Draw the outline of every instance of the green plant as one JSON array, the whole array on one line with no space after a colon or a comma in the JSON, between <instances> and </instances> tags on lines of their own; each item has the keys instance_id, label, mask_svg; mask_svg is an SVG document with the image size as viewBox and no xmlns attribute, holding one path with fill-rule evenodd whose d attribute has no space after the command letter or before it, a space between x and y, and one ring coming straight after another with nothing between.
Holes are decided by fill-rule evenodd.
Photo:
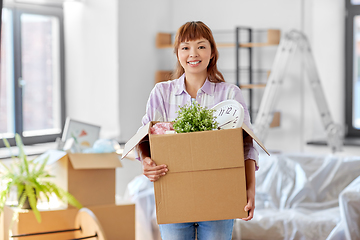
<instances>
[{"instance_id":1,"label":"green plant","mask_svg":"<svg viewBox=\"0 0 360 240\"><path fill-rule=\"evenodd\" d=\"M215 110L206 108L207 107L202 107L196 102L192 103L194 104L186 105L180 108L178 112L177 110L178 115L173 125L174 128L177 133L181 133L201 131L205 131L215 129L217 128L218 124L216 121L216 117L212 116Z\"/></svg>"},{"instance_id":2,"label":"green plant","mask_svg":"<svg viewBox=\"0 0 360 240\"><path fill-rule=\"evenodd\" d=\"M8 166L0 162L1 169L0 172L0 194L0 214L2 213L7 197L9 194L12 187L17 187L17 193L19 200L18 209L22 208L27 198L31 208L38 222L41 222L41 218L40 213L37 207L37 199L44 198L49 202L50 196L54 193L61 201L66 202L80 209L82 206L71 194L49 181L49 178L53 177L45 169L49 156L42 162L32 160L28 160L25 154L22 141L20 136L16 133L15 140L19 151L18 158L12 155L12 163ZM6 146L11 151L9 143L7 139L3 139Z\"/></svg>"}]
</instances>

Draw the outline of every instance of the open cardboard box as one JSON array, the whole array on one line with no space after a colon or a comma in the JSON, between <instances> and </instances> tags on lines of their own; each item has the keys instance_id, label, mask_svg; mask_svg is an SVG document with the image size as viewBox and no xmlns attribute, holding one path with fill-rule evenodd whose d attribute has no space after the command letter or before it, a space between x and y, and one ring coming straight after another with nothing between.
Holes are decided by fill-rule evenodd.
<instances>
[{"instance_id":1,"label":"open cardboard box","mask_svg":"<svg viewBox=\"0 0 360 240\"><path fill-rule=\"evenodd\" d=\"M74 196L84 207L96 205L115 204L115 187L116 167L122 167L119 157L116 153L67 153L63 151L55 150L49 150L42 155L41 158L42 159L49 155L48 165L51 165L50 173L55 176L54 182L60 187L66 190Z\"/></svg>"},{"instance_id":2,"label":"open cardboard box","mask_svg":"<svg viewBox=\"0 0 360 240\"><path fill-rule=\"evenodd\" d=\"M117 205L116 204L92 206L88 207L93 213L100 224L107 239L114 239L135 240L135 204L131 203L124 203ZM75 219L79 210L74 208L70 209L60 209L45 211L40 211L42 220L41 223L38 223L32 211L25 210L19 213L18 221L15 221L12 226L10 236L14 235L64 230L75 228ZM3 212L0 217L0 240L6 240L11 239L9 236L9 229L12 217L15 209L5 206ZM49 234L23 237L23 239L30 240L46 240L50 239L55 240L74 239L77 234L73 231L53 234Z\"/></svg>"},{"instance_id":3,"label":"open cardboard box","mask_svg":"<svg viewBox=\"0 0 360 240\"><path fill-rule=\"evenodd\" d=\"M157 122L150 122L142 128L126 143L122 157L123 158L144 138L149 135L151 158L157 165L164 164L168 165L169 172L154 183L157 219L158 224L205 221L242 218L247 217L248 213L243 210L247 203L243 145L243 135L250 135L266 153L270 154L252 131L244 123L241 128L221 130L186 133L158 135L150 135L150 127Z\"/></svg>"}]
</instances>

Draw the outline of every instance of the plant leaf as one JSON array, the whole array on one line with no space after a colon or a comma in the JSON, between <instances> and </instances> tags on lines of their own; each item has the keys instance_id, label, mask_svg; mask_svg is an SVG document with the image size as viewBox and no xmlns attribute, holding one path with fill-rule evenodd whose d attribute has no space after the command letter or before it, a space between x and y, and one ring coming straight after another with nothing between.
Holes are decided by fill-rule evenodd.
<instances>
[{"instance_id":1,"label":"plant leaf","mask_svg":"<svg viewBox=\"0 0 360 240\"><path fill-rule=\"evenodd\" d=\"M39 175L46 173L45 171L44 173L45 166L46 166L49 159L49 154L43 161L43 162L37 172L38 176Z\"/></svg>"},{"instance_id":2,"label":"plant leaf","mask_svg":"<svg viewBox=\"0 0 360 240\"><path fill-rule=\"evenodd\" d=\"M12 159L13 159L17 158L13 155L11 148L11 147L7 139L5 138L4 137L3 141L5 145L8 149L10 153Z\"/></svg>"},{"instance_id":3,"label":"plant leaf","mask_svg":"<svg viewBox=\"0 0 360 240\"><path fill-rule=\"evenodd\" d=\"M82 204L72 195L66 191L52 183L48 182L50 183L48 183L50 187L61 201L65 203L66 203L66 201L71 205L80 209L81 207L82 209Z\"/></svg>"},{"instance_id":4,"label":"plant leaf","mask_svg":"<svg viewBox=\"0 0 360 240\"><path fill-rule=\"evenodd\" d=\"M25 185L23 184L18 184L17 187L17 193L18 199L24 191Z\"/></svg>"},{"instance_id":5,"label":"plant leaf","mask_svg":"<svg viewBox=\"0 0 360 240\"><path fill-rule=\"evenodd\" d=\"M16 133L15 137L16 143L19 149L19 158L23 161L23 165L25 169L24 169L27 175L29 175L29 168L27 158L23 148L23 145L20 135Z\"/></svg>"},{"instance_id":6,"label":"plant leaf","mask_svg":"<svg viewBox=\"0 0 360 240\"><path fill-rule=\"evenodd\" d=\"M27 197L27 194L24 190L24 194L22 194L19 200L18 207L18 209L21 209L23 206L25 202Z\"/></svg>"},{"instance_id":7,"label":"plant leaf","mask_svg":"<svg viewBox=\"0 0 360 240\"><path fill-rule=\"evenodd\" d=\"M37 208L37 202L35 192L33 187L27 184L25 186L25 190L28 197L29 203L36 218L39 223L41 223L41 218L39 210Z\"/></svg>"},{"instance_id":8,"label":"plant leaf","mask_svg":"<svg viewBox=\"0 0 360 240\"><path fill-rule=\"evenodd\" d=\"M11 172L10 168L3 163L1 161L0 164L4 169L5 167L5 169L9 174Z\"/></svg>"}]
</instances>

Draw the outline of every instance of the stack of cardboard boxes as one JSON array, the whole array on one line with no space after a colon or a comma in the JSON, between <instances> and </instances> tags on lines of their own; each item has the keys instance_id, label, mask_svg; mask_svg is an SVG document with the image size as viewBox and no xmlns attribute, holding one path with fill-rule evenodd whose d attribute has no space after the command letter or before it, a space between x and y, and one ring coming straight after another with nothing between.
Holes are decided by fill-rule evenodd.
<instances>
[{"instance_id":1,"label":"stack of cardboard boxes","mask_svg":"<svg viewBox=\"0 0 360 240\"><path fill-rule=\"evenodd\" d=\"M66 190L70 193L85 207L91 210L99 221L107 239L124 239L135 240L135 205L131 203L116 205L115 200L115 169L122 166L116 153L86 154L80 153L72 154L61 151L52 150L45 153L44 156L50 156L48 163L51 167L50 173L55 176L54 182L60 187ZM24 211L19 213L18 220L14 222L10 229L10 224L15 208L5 207L4 212L0 217L1 221L0 228L0 240L9 240L11 235L23 234L73 229L75 225L75 218L79 210L69 205L68 208L55 210L41 211L42 222L38 223L35 218L34 214L30 211ZM58 234L30 236L26 237L27 240L55 239L71 239L75 237L75 232L66 232Z\"/></svg>"}]
</instances>

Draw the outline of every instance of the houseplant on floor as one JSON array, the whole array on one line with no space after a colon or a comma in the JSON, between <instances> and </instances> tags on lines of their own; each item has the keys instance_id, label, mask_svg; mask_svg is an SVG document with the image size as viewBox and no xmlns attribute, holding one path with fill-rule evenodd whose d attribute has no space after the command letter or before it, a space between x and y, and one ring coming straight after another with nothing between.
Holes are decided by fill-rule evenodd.
<instances>
[{"instance_id":1,"label":"houseplant on floor","mask_svg":"<svg viewBox=\"0 0 360 240\"><path fill-rule=\"evenodd\" d=\"M13 186L17 187L17 195L19 200L18 209L22 208L27 200L38 222L41 223L41 218L40 213L37 207L37 199L45 199L48 203L51 195L54 194L63 202L68 203L80 209L82 206L70 193L60 188L55 184L49 181L52 176L48 172L45 168L48 160L48 156L43 162L37 162L33 160L28 160L24 150L22 141L20 135L16 134L15 139L19 152L18 157L12 156L12 163L8 166L0 162L0 215L2 212L7 198ZM5 146L11 150L8 140L4 139Z\"/></svg>"}]
</instances>

